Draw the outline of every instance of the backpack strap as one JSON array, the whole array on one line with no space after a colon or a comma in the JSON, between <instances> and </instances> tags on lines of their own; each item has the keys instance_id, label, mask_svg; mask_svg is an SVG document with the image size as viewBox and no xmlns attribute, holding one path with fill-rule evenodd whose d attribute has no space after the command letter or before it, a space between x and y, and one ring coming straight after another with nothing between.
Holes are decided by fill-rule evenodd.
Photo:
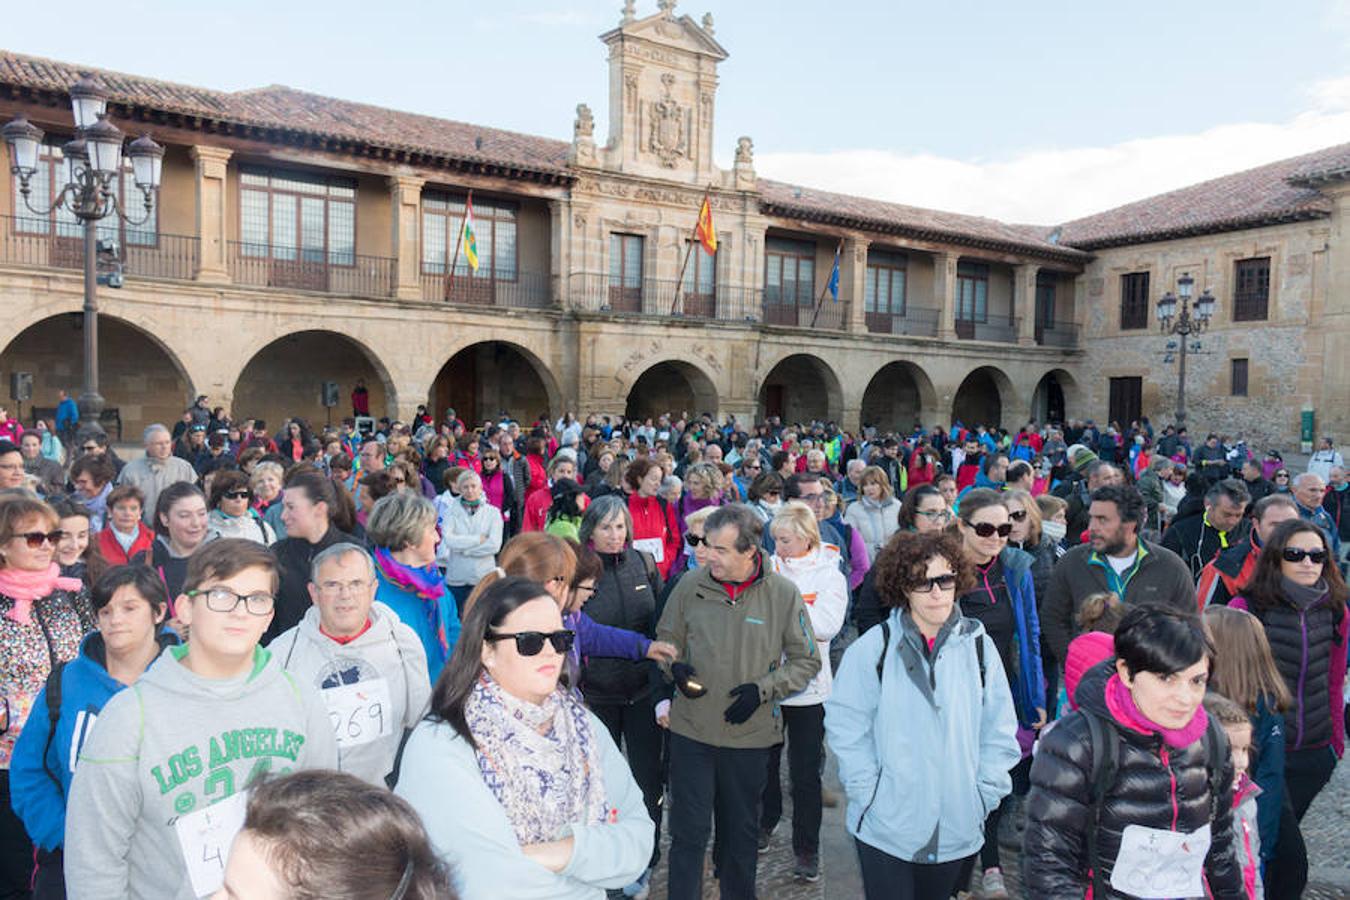
<instances>
[{"instance_id":1,"label":"backpack strap","mask_svg":"<svg viewBox=\"0 0 1350 900\"><path fill-rule=\"evenodd\" d=\"M879 623L881 628L883 641L883 646L875 666L879 685L882 679L889 642L890 636L890 626L888 620L884 619Z\"/></svg>"},{"instance_id":2,"label":"backpack strap","mask_svg":"<svg viewBox=\"0 0 1350 900\"><path fill-rule=\"evenodd\" d=\"M54 742L55 732L61 713L63 672L66 662L57 662L51 669L45 685L45 697L49 723L49 727L42 758L44 771L53 780L64 795L64 788L58 773L54 772L50 766L48 760Z\"/></svg>"},{"instance_id":3,"label":"backpack strap","mask_svg":"<svg viewBox=\"0 0 1350 900\"><path fill-rule=\"evenodd\" d=\"M984 655L985 651L984 646L984 642L982 636L977 636L975 647L980 679L981 688L983 693L986 683L986 671Z\"/></svg>"},{"instance_id":4,"label":"backpack strap","mask_svg":"<svg viewBox=\"0 0 1350 900\"><path fill-rule=\"evenodd\" d=\"M1214 821L1220 811L1219 804L1224 788L1224 764L1230 757L1229 743L1225 732L1215 717L1209 716L1207 724L1205 742L1207 753L1206 762L1208 774L1211 810L1210 821Z\"/></svg>"},{"instance_id":5,"label":"backpack strap","mask_svg":"<svg viewBox=\"0 0 1350 900\"><path fill-rule=\"evenodd\" d=\"M1109 895L1108 886L1103 874L1098 849L1098 832L1103 801L1116 779L1119 766L1119 738L1114 728L1101 717L1085 709L1080 709L1088 727L1091 752L1091 770L1089 780L1089 823L1086 837L1093 897L1105 897Z\"/></svg>"}]
</instances>

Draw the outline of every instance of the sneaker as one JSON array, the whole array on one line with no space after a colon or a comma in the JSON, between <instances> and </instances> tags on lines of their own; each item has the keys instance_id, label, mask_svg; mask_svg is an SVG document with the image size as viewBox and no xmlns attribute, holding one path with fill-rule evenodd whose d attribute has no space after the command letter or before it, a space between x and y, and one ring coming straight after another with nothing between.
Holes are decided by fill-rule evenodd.
<instances>
[{"instance_id":1,"label":"sneaker","mask_svg":"<svg viewBox=\"0 0 1350 900\"><path fill-rule=\"evenodd\" d=\"M652 871L649 867L643 873L637 880L622 888L622 893L625 898L632 898L632 900L644 900L648 897L650 888L649 884Z\"/></svg>"},{"instance_id":2,"label":"sneaker","mask_svg":"<svg viewBox=\"0 0 1350 900\"><path fill-rule=\"evenodd\" d=\"M838 806L840 799L839 795L835 792L826 788L822 788L821 795L822 806L828 808L834 808Z\"/></svg>"},{"instance_id":3,"label":"sneaker","mask_svg":"<svg viewBox=\"0 0 1350 900\"><path fill-rule=\"evenodd\" d=\"M757 845L759 854L766 852L770 844L774 829L760 829Z\"/></svg>"},{"instance_id":4,"label":"sneaker","mask_svg":"<svg viewBox=\"0 0 1350 900\"><path fill-rule=\"evenodd\" d=\"M1001 869L997 867L985 869L981 882L980 896L986 900L1008 900L1009 896Z\"/></svg>"},{"instance_id":5,"label":"sneaker","mask_svg":"<svg viewBox=\"0 0 1350 900\"><path fill-rule=\"evenodd\" d=\"M794 879L800 882L811 883L817 882L820 876L818 856L814 855L797 856L793 872Z\"/></svg>"}]
</instances>

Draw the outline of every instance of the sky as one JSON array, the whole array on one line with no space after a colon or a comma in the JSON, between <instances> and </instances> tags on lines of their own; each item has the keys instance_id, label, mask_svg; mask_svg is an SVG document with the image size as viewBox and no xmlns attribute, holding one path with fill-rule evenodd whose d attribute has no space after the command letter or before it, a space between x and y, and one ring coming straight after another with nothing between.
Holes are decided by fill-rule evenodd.
<instances>
[{"instance_id":1,"label":"sky","mask_svg":"<svg viewBox=\"0 0 1350 900\"><path fill-rule=\"evenodd\" d=\"M878 0L681 0L675 11L699 19L712 12L716 38L731 55L721 66L714 131L719 164L729 167L738 135L752 136L759 175L832 190L1017 222L1052 224L1255 165L1350 141L1350 0L1285 0L1277 5L1246 0L1135 0L1129 4ZM600 136L607 132L608 65L598 35L618 24L622 0L386 0L378 5L352 0L240 0L212 5L175 0L123 0L111 7L86 0L63 0L60 21L100 21L100 27L58 28L51 16L6 14L0 27L0 48L223 90L282 84L331 96L567 140L578 102L591 104ZM638 16L655 13L657 0L637 0Z\"/></svg>"}]
</instances>

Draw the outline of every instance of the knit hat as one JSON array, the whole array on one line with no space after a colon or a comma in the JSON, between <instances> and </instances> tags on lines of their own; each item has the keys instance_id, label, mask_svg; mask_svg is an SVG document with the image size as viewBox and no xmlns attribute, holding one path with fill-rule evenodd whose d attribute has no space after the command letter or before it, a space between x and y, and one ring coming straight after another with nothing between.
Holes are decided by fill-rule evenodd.
<instances>
[{"instance_id":1,"label":"knit hat","mask_svg":"<svg viewBox=\"0 0 1350 900\"><path fill-rule=\"evenodd\" d=\"M1085 633L1072 640L1066 652L1065 667L1065 691L1070 706L1074 709L1079 708L1075 696L1076 688L1086 671L1102 661L1109 659L1115 655L1113 634L1094 631Z\"/></svg>"},{"instance_id":2,"label":"knit hat","mask_svg":"<svg viewBox=\"0 0 1350 900\"><path fill-rule=\"evenodd\" d=\"M1076 444L1068 448L1067 452L1067 456L1074 470L1081 472L1091 463L1099 459L1096 453L1089 448L1081 444Z\"/></svg>"}]
</instances>

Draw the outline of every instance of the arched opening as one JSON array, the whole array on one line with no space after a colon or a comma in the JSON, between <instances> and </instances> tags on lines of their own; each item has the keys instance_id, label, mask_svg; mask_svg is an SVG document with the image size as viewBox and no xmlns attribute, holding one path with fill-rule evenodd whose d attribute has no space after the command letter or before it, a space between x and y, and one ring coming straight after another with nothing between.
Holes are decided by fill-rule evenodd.
<instances>
[{"instance_id":1,"label":"arched opening","mask_svg":"<svg viewBox=\"0 0 1350 900\"><path fill-rule=\"evenodd\" d=\"M440 422L447 409L453 408L460 420L474 424L505 414L525 423L561 413L559 392L550 373L535 356L522 348L499 340L472 344L459 351L446 362L435 379L430 393L433 416Z\"/></svg>"},{"instance_id":2,"label":"arched opening","mask_svg":"<svg viewBox=\"0 0 1350 900\"><path fill-rule=\"evenodd\" d=\"M232 415L237 420L252 418L265 420L273 434L285 418L300 416L316 427L353 415L351 396L358 380L367 387L370 414L375 417L396 415L394 389L383 367L366 348L347 336L334 332L317 330L293 333L273 341L253 356L241 372L234 389ZM338 385L338 406L330 408L323 406L323 383L332 381Z\"/></svg>"},{"instance_id":3,"label":"arched opening","mask_svg":"<svg viewBox=\"0 0 1350 900\"><path fill-rule=\"evenodd\" d=\"M173 426L193 399L193 386L180 362L153 335L121 319L104 314L99 316L99 387L108 410L116 409L121 421L124 440L139 442L141 429L154 422ZM78 400L83 384L83 316L78 312L45 318L20 332L0 354L0 370L5 381L4 402L9 403L8 378L13 372L30 372L34 379L32 399L22 405L25 428L32 425L32 408L52 409L57 405L57 389L65 389ZM10 405L10 415L20 415L16 405ZM110 427L111 438L119 440L115 426Z\"/></svg>"},{"instance_id":4,"label":"arched opening","mask_svg":"<svg viewBox=\"0 0 1350 900\"><path fill-rule=\"evenodd\" d=\"M1006 375L994 367L985 366L978 368L967 375L956 393L953 403L953 419L970 428L981 424L993 429L1002 425L1003 411L1003 389L1009 383Z\"/></svg>"},{"instance_id":5,"label":"arched opening","mask_svg":"<svg viewBox=\"0 0 1350 900\"><path fill-rule=\"evenodd\" d=\"M861 405L861 420L864 426L873 425L881 432L908 433L915 424L920 424L923 410L933 408L933 388L926 374L916 364L906 361L894 361L884 366L873 376L864 392Z\"/></svg>"},{"instance_id":6,"label":"arched opening","mask_svg":"<svg viewBox=\"0 0 1350 900\"><path fill-rule=\"evenodd\" d=\"M696 417L705 412L717 417L719 401L716 387L707 375L689 363L678 361L668 361L655 364L643 372L629 390L626 403L626 417L631 418L653 418L669 413L673 419L685 412L690 417Z\"/></svg>"},{"instance_id":7,"label":"arched opening","mask_svg":"<svg viewBox=\"0 0 1350 900\"><path fill-rule=\"evenodd\" d=\"M786 424L839 419L842 408L842 393L838 379L829 365L819 358L808 354L793 354L778 362L765 377L760 388L758 400L761 418L776 417Z\"/></svg>"},{"instance_id":8,"label":"arched opening","mask_svg":"<svg viewBox=\"0 0 1350 900\"><path fill-rule=\"evenodd\" d=\"M1071 410L1076 411L1076 398L1077 383L1067 372L1057 369L1045 374L1037 384L1032 398L1031 415L1033 420L1042 423L1062 423L1067 420Z\"/></svg>"}]
</instances>

